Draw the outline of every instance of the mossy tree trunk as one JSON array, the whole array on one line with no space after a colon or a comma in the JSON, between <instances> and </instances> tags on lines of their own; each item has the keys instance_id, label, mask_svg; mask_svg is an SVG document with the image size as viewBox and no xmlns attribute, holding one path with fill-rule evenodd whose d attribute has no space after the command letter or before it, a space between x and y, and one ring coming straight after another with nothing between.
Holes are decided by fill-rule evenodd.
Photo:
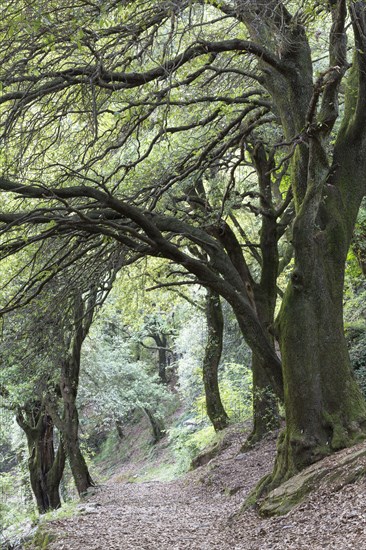
<instances>
[{"instance_id":1,"label":"mossy tree trunk","mask_svg":"<svg viewBox=\"0 0 366 550\"><path fill-rule=\"evenodd\" d=\"M74 320L70 335L69 349L61 363L61 371L59 387L62 400L62 411L61 416L54 402L50 399L48 406L53 419L62 436L66 452L76 487L79 494L85 493L89 487L95 486L90 474L84 457L80 447L79 430L79 416L76 402L79 382L81 353L82 345L91 325L97 298L96 292L91 292L89 299L85 299L76 291L74 298L73 308L74 312Z\"/></svg>"},{"instance_id":2,"label":"mossy tree trunk","mask_svg":"<svg viewBox=\"0 0 366 550\"><path fill-rule=\"evenodd\" d=\"M264 145L259 140L250 152L257 173L260 193L260 202L262 210L260 236L261 266L261 275L258 283L252 283L253 302L256 312L275 353L275 347L273 333L274 317L277 295L277 279L279 272L279 262L278 241L288 224L288 220L282 220L276 210L273 194L273 185L270 177L274 167L274 157L266 152ZM261 357L253 351L252 360L253 386L253 429L244 447L248 447L259 441L268 434L279 428L278 400L273 387L267 375L269 368Z\"/></svg>"},{"instance_id":3,"label":"mossy tree trunk","mask_svg":"<svg viewBox=\"0 0 366 550\"><path fill-rule=\"evenodd\" d=\"M228 423L228 416L221 401L218 377L218 370L222 352L223 342L223 333L224 325L222 309L219 296L208 289L206 297L207 340L203 362L203 378L204 384L207 414L215 430L219 431L225 428Z\"/></svg>"},{"instance_id":4,"label":"mossy tree trunk","mask_svg":"<svg viewBox=\"0 0 366 550\"><path fill-rule=\"evenodd\" d=\"M93 486L94 484L89 472L85 459L80 448L79 431L79 418L76 401L78 385L80 357L74 356L64 363L62 367L62 373L60 386L63 403L62 432L65 446L70 466L77 490L79 494L85 493L89 487Z\"/></svg>"},{"instance_id":5,"label":"mossy tree trunk","mask_svg":"<svg viewBox=\"0 0 366 550\"><path fill-rule=\"evenodd\" d=\"M331 452L351 444L366 435L366 405L352 375L343 328L343 290L345 265L358 210L366 190L366 55L366 2L350 3L349 10L356 42L356 51L348 80L344 117L334 147L330 141L331 132L338 117L338 96L340 83L348 67L345 29L347 17L346 2L334 0L328 3L333 20L329 42L330 69L314 86L309 45L303 29L296 21L282 26L283 48L280 70L267 67L265 75L266 85L277 107L283 126L286 140L292 141L301 136L292 158L291 180L296 209L296 216L293 229L294 267L278 318L277 328L282 358L286 420L286 428L280 439L274 471L262 486L275 487L305 467ZM248 15L247 25L254 39L267 43L274 38L263 11L263 20L255 26ZM288 23L292 18L287 12Z\"/></svg>"},{"instance_id":6,"label":"mossy tree trunk","mask_svg":"<svg viewBox=\"0 0 366 550\"><path fill-rule=\"evenodd\" d=\"M252 359L253 393L253 428L247 440L243 446L244 450L259 442L266 436L279 428L279 423L278 400L268 380L261 359L254 353Z\"/></svg>"},{"instance_id":7,"label":"mossy tree trunk","mask_svg":"<svg viewBox=\"0 0 366 550\"><path fill-rule=\"evenodd\" d=\"M47 413L44 406L41 402L36 402L31 404L29 403L26 408L18 411L17 418L17 422L26 434L29 452L28 466L30 475L31 486L36 500L38 511L42 514L50 510L59 508L61 504L59 489L60 484L63 474L65 463L65 452L61 441L56 454L54 448L54 426L51 418Z\"/></svg>"},{"instance_id":8,"label":"mossy tree trunk","mask_svg":"<svg viewBox=\"0 0 366 550\"><path fill-rule=\"evenodd\" d=\"M348 183L351 173L357 170L348 165L346 157L352 158L352 143L343 143L337 151L342 165L335 169L327 184L322 203L314 205L313 201L305 202L297 217L294 232L295 265L290 284L286 292L278 319L278 326L283 365L286 415L286 430L279 448L273 481L277 484L328 453L349 445L366 434L366 406L360 391L352 375L343 324L343 287L345 264L357 208L357 197L348 197L348 207L346 212L341 191L342 181ZM318 168L315 174L321 178ZM364 174L357 175L364 178Z\"/></svg>"}]
</instances>

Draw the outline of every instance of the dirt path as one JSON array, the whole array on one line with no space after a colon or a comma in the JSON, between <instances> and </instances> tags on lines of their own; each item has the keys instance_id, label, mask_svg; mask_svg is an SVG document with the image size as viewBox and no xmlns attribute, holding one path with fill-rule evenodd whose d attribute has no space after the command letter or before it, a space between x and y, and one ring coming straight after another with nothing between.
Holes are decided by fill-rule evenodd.
<instances>
[{"instance_id":1,"label":"dirt path","mask_svg":"<svg viewBox=\"0 0 366 550\"><path fill-rule=\"evenodd\" d=\"M365 478L334 493L321 492L314 495L296 509L282 518L260 519L253 510L232 519L232 515L239 510L245 496L259 478L271 468L271 462L274 455L274 441L269 441L256 450L238 456L238 443L234 439L222 455L203 467L174 482L119 483L113 479L101 488L82 505L84 509L78 516L65 520L52 521L50 529L58 538L49 546L50 550L204 550L300 550L343 549L366 550L366 483Z\"/></svg>"},{"instance_id":2,"label":"dirt path","mask_svg":"<svg viewBox=\"0 0 366 550\"><path fill-rule=\"evenodd\" d=\"M100 505L95 507L88 504L85 515L68 522L61 522L57 529L62 536L50 548L73 550L80 549L96 550L103 549L131 549L142 550L159 549L163 550L199 548L206 549L220 549L229 548L225 522L226 518L235 507L233 501L227 498L209 499L199 490L185 487L180 483L168 483L151 482L147 483L123 484L114 487L105 486L93 501Z\"/></svg>"},{"instance_id":3,"label":"dirt path","mask_svg":"<svg viewBox=\"0 0 366 550\"><path fill-rule=\"evenodd\" d=\"M82 515L66 520L53 521L51 525L53 533L57 532L57 539L49 548L53 550L79 550L120 549L129 550L216 549L224 550L233 548L234 541L228 524L231 516L238 510L243 500L243 493L248 492L258 478L270 469L274 450L274 441L270 441L262 447L260 465L258 461L258 452L251 452L237 458L238 450L243 439L243 433L229 432L223 453L209 464L190 473L183 478L170 482L125 483L120 481L127 478L123 470L97 491L95 495L89 498ZM242 475L243 469L247 471L245 476Z\"/></svg>"}]
</instances>

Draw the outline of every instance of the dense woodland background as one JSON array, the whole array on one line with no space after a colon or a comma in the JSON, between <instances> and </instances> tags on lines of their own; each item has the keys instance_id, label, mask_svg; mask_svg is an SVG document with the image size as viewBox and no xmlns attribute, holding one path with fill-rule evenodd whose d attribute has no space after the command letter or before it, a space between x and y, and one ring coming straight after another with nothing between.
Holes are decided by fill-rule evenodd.
<instances>
[{"instance_id":1,"label":"dense woodland background","mask_svg":"<svg viewBox=\"0 0 366 550\"><path fill-rule=\"evenodd\" d=\"M187 471L207 446L212 449L228 426L248 421L252 431L242 439L242 453L280 430L274 470L254 488L246 503L251 504L302 470L334 452L362 441L366 433L366 2L357 0L301 1L217 0L142 1L9 0L0 9L0 171L1 371L0 509L5 539L25 518L57 509L108 476L117 465L131 459L131 434L149 425L150 437L140 442L140 452L148 457L163 440L169 459L162 468L171 480Z\"/></svg>"}]
</instances>

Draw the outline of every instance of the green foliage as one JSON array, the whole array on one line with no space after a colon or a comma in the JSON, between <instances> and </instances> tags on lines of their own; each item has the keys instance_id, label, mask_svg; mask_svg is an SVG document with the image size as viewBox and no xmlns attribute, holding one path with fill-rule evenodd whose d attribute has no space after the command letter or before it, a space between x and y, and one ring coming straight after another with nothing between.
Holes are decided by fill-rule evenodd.
<instances>
[{"instance_id":1,"label":"green foliage","mask_svg":"<svg viewBox=\"0 0 366 550\"><path fill-rule=\"evenodd\" d=\"M175 340L175 344L178 356L179 391L184 400L185 406L185 413L178 423L168 430L169 439L177 464L177 472L182 473L188 470L193 459L207 447L218 441L221 435L216 434L206 414L205 398L202 381L202 363L207 335L206 323L203 312L197 312L184 320ZM225 325L223 358L227 359L221 362L219 370L219 379L220 393L224 406L232 421L241 421L252 415L251 372L247 365L250 361L250 356L235 322L229 309L224 303Z\"/></svg>"},{"instance_id":2,"label":"green foliage","mask_svg":"<svg viewBox=\"0 0 366 550\"><path fill-rule=\"evenodd\" d=\"M0 406L0 472L8 472L12 467L16 465L16 452L13 443L14 416L12 412Z\"/></svg>"},{"instance_id":3,"label":"green foliage","mask_svg":"<svg viewBox=\"0 0 366 550\"><path fill-rule=\"evenodd\" d=\"M366 286L365 275L362 270L365 268L366 248L365 242L366 230L366 213L365 202L360 209L354 233L353 242L348 254L346 268L344 299L345 333L347 339L351 363L356 378L366 399Z\"/></svg>"},{"instance_id":4,"label":"green foliage","mask_svg":"<svg viewBox=\"0 0 366 550\"><path fill-rule=\"evenodd\" d=\"M217 442L222 435L215 433L213 426L202 425L196 429L192 429L192 425L187 425L181 424L170 429L168 434L172 449L175 455L177 472L178 474L186 472L190 467L192 460L206 447Z\"/></svg>"},{"instance_id":5,"label":"green foliage","mask_svg":"<svg viewBox=\"0 0 366 550\"><path fill-rule=\"evenodd\" d=\"M9 472L4 472L0 473L0 541L2 536L6 539L12 539L17 537L24 529L25 525L29 519L35 519L35 510L32 502L24 499L30 497L24 494L27 489L23 482L23 476L20 468L16 467Z\"/></svg>"},{"instance_id":6,"label":"green foliage","mask_svg":"<svg viewBox=\"0 0 366 550\"><path fill-rule=\"evenodd\" d=\"M241 364L231 363L224 363L222 367L219 386L221 399L225 409L231 421L236 422L245 420L251 417L252 413L252 373L247 367ZM207 422L206 408L205 401L205 397L202 393L196 400L194 407L198 418Z\"/></svg>"},{"instance_id":7,"label":"green foliage","mask_svg":"<svg viewBox=\"0 0 366 550\"><path fill-rule=\"evenodd\" d=\"M248 366L250 362L250 355L237 326L236 322L230 318L232 314L225 305L225 321L224 344L222 358L219 369L219 384L221 397L225 409L232 420L237 421L249 417L252 411L251 382L251 372ZM175 346L179 357L178 362L179 390L185 402L186 408L190 410L196 421L207 421L204 390L202 380L202 364L207 335L206 321L202 312L193 314L183 323L175 340Z\"/></svg>"},{"instance_id":8,"label":"green foliage","mask_svg":"<svg viewBox=\"0 0 366 550\"><path fill-rule=\"evenodd\" d=\"M364 269L365 269L366 249L365 239L366 235L366 209L364 200L359 212L354 232L352 244L347 257L344 296L344 304L345 332L347 340L351 363L355 377L359 384L366 399L366 283Z\"/></svg>"},{"instance_id":9,"label":"green foliage","mask_svg":"<svg viewBox=\"0 0 366 550\"><path fill-rule=\"evenodd\" d=\"M348 343L351 362L355 375L365 397L366 399L366 323L362 321L358 321L360 322L346 323L345 330Z\"/></svg>"},{"instance_id":10,"label":"green foliage","mask_svg":"<svg viewBox=\"0 0 366 550\"><path fill-rule=\"evenodd\" d=\"M363 271L364 277L366 274L365 272L366 268L366 199L364 199L361 205L358 215L356 224L354 230L352 246L352 249L357 259L359 267Z\"/></svg>"},{"instance_id":11,"label":"green foliage","mask_svg":"<svg viewBox=\"0 0 366 550\"><path fill-rule=\"evenodd\" d=\"M167 463L163 462L163 463L146 468L142 473L131 479L130 477L130 482L140 482L155 481L168 482L173 480L177 478L182 472L179 467L179 464L175 463Z\"/></svg>"},{"instance_id":12,"label":"green foliage","mask_svg":"<svg viewBox=\"0 0 366 550\"><path fill-rule=\"evenodd\" d=\"M32 540L24 545L24 548L33 548L37 550L47 550L50 544L54 541L56 537L47 531L43 526L39 526Z\"/></svg>"},{"instance_id":13,"label":"green foliage","mask_svg":"<svg viewBox=\"0 0 366 550\"><path fill-rule=\"evenodd\" d=\"M24 522L30 517L35 518L35 507L33 501L29 483L29 475L27 461L27 447L24 434L16 423L12 414L8 411L0 411L1 422L0 439L2 446L7 442L7 445L1 449L0 464L0 521L1 532L7 538L15 537L21 532L24 527ZM2 451L6 448L6 454Z\"/></svg>"},{"instance_id":14,"label":"green foliage","mask_svg":"<svg viewBox=\"0 0 366 550\"><path fill-rule=\"evenodd\" d=\"M191 408L196 400L203 393L202 378L202 366L207 330L203 314L194 313L191 317L184 322L175 340L175 348L178 356L177 369L179 380L179 391L186 404L187 408Z\"/></svg>"},{"instance_id":15,"label":"green foliage","mask_svg":"<svg viewBox=\"0 0 366 550\"><path fill-rule=\"evenodd\" d=\"M108 428L119 420L126 421L134 410L147 408L152 410L156 419L163 420L168 405L172 400L172 396L164 386L160 384L156 373L148 363L136 358L136 346L134 340L125 335L122 324L108 323L108 318L104 318L103 326L99 325L95 327L85 345L83 354L80 395L79 399L83 407L95 410L95 416L99 416L101 424Z\"/></svg>"},{"instance_id":16,"label":"green foliage","mask_svg":"<svg viewBox=\"0 0 366 550\"><path fill-rule=\"evenodd\" d=\"M103 441L99 450L96 454L94 458L94 463L98 464L109 460L116 455L116 451L118 444L118 438L117 434L115 430L109 432L109 433L105 440Z\"/></svg>"},{"instance_id":17,"label":"green foliage","mask_svg":"<svg viewBox=\"0 0 366 550\"><path fill-rule=\"evenodd\" d=\"M242 373L245 377L245 369L244 364L247 368L251 363L251 352L243 337L235 317L232 309L226 301L222 300L222 305L224 317L224 330L223 341L222 364L233 364L242 365L244 369L237 373L237 380L241 377Z\"/></svg>"},{"instance_id":18,"label":"green foliage","mask_svg":"<svg viewBox=\"0 0 366 550\"><path fill-rule=\"evenodd\" d=\"M13 513L12 507L9 503L10 498L13 493L13 489L14 483L13 475L9 473L0 473L0 493L1 497L0 504L0 516L2 519L4 529L10 525L10 514L12 517Z\"/></svg>"},{"instance_id":19,"label":"green foliage","mask_svg":"<svg viewBox=\"0 0 366 550\"><path fill-rule=\"evenodd\" d=\"M248 418L252 415L252 374L246 365L234 363L224 363L220 383L220 392L224 407L232 421L242 421Z\"/></svg>"}]
</instances>

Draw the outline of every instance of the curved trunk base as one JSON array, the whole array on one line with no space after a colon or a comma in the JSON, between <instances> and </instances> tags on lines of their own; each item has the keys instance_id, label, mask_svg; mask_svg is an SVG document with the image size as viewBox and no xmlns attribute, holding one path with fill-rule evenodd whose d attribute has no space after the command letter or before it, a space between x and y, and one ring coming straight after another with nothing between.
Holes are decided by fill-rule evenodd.
<instances>
[{"instance_id":1,"label":"curved trunk base","mask_svg":"<svg viewBox=\"0 0 366 550\"><path fill-rule=\"evenodd\" d=\"M77 490L79 495L81 496L86 493L89 488L95 486L94 482L90 475L87 465L83 456L77 443L68 448L68 454L69 462L72 473Z\"/></svg>"},{"instance_id":2,"label":"curved trunk base","mask_svg":"<svg viewBox=\"0 0 366 550\"><path fill-rule=\"evenodd\" d=\"M331 226L328 235L325 231L321 242L308 236L304 216L299 215L298 223L294 227L295 267L281 305L277 323L282 358L285 394L286 428L279 438L275 467L265 488L267 492L275 488L305 468L334 452L353 445L366 436L366 403L353 376L343 326L343 289L344 265L347 249L339 234L333 235Z\"/></svg>"},{"instance_id":3,"label":"curved trunk base","mask_svg":"<svg viewBox=\"0 0 366 550\"><path fill-rule=\"evenodd\" d=\"M347 430L343 427L343 439L337 439L337 444L342 446L335 448L329 445L323 444L316 444L314 438L310 439L306 439L304 435L298 438L290 437L286 428L280 435L278 441L276 459L273 472L263 477L248 496L243 506L244 509L257 505L261 497L265 496L285 483L291 478L298 475L301 471L325 458L331 454L343 448L351 447L355 445L366 438L366 422L361 422L355 432L355 422Z\"/></svg>"},{"instance_id":4,"label":"curved trunk base","mask_svg":"<svg viewBox=\"0 0 366 550\"><path fill-rule=\"evenodd\" d=\"M310 493L318 488L320 484L335 490L339 490L344 486L354 482L358 479L366 474L366 450L363 445L355 449L344 451L310 466L286 482L276 489L270 492L260 505L260 515L265 516L282 515L288 513L292 508L298 504Z\"/></svg>"}]
</instances>

